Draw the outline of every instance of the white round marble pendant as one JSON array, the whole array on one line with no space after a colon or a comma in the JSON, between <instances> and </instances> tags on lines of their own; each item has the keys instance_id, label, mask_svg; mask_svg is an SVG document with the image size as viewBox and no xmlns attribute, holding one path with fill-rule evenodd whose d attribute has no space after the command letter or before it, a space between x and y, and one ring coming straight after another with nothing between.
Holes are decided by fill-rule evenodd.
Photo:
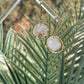
<instances>
[{"instance_id":1,"label":"white round marble pendant","mask_svg":"<svg viewBox=\"0 0 84 84\"><path fill-rule=\"evenodd\" d=\"M54 53L60 53L63 49L63 43L61 39L59 37L55 36L52 36L48 38L47 41L47 46L50 51Z\"/></svg>"},{"instance_id":2,"label":"white round marble pendant","mask_svg":"<svg viewBox=\"0 0 84 84\"><path fill-rule=\"evenodd\" d=\"M37 38L43 38L47 36L48 36L49 27L45 24L43 23L39 23L35 25L33 31L34 36Z\"/></svg>"}]
</instances>

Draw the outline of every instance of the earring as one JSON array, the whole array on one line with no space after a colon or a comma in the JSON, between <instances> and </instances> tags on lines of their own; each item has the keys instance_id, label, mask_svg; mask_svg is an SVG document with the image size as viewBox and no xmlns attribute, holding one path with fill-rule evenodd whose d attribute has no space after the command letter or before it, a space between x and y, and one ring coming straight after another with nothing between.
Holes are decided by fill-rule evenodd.
<instances>
[{"instance_id":1,"label":"earring","mask_svg":"<svg viewBox=\"0 0 84 84\"><path fill-rule=\"evenodd\" d=\"M50 36L47 40L47 48L48 48L50 52L55 53L61 53L63 51L64 45L62 40L57 36ZM55 33L56 25L56 18L55 16L54 23L54 31Z\"/></svg>"},{"instance_id":2,"label":"earring","mask_svg":"<svg viewBox=\"0 0 84 84\"><path fill-rule=\"evenodd\" d=\"M48 38L47 41L47 46L50 52L55 53L61 53L63 51L64 45L62 40L57 36L52 36Z\"/></svg>"},{"instance_id":3,"label":"earring","mask_svg":"<svg viewBox=\"0 0 84 84\"><path fill-rule=\"evenodd\" d=\"M47 27L49 26L45 23L40 22L38 23L34 26L33 32L34 36L38 39L42 39L48 36L49 27ZM42 2L41 1L40 8L40 20L42 16L42 7L41 6Z\"/></svg>"}]
</instances>

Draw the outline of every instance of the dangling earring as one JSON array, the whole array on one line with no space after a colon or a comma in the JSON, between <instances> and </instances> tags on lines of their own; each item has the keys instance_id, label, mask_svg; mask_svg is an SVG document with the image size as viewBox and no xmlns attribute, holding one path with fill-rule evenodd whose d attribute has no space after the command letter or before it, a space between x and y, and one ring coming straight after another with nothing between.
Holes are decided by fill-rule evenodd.
<instances>
[{"instance_id":1,"label":"dangling earring","mask_svg":"<svg viewBox=\"0 0 84 84\"><path fill-rule=\"evenodd\" d=\"M62 40L57 36L50 36L47 40L47 46L50 52L55 53L61 53L63 51L64 45ZM56 19L55 17L54 24L54 32L56 28Z\"/></svg>"},{"instance_id":2,"label":"dangling earring","mask_svg":"<svg viewBox=\"0 0 84 84\"><path fill-rule=\"evenodd\" d=\"M34 36L38 39L43 39L48 36L49 27L47 27L49 26L45 23L40 22L38 23L34 26L33 32ZM40 4L40 19L41 21L42 13L42 6L41 8L42 1Z\"/></svg>"}]
</instances>

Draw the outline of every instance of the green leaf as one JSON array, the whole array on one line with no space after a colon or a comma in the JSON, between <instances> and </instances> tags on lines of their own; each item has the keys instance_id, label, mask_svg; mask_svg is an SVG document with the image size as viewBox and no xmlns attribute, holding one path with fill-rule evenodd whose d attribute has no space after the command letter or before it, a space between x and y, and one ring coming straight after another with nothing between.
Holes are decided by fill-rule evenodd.
<instances>
[{"instance_id":1,"label":"green leaf","mask_svg":"<svg viewBox=\"0 0 84 84\"><path fill-rule=\"evenodd\" d=\"M3 24L0 24L0 51L4 50L3 49Z\"/></svg>"}]
</instances>

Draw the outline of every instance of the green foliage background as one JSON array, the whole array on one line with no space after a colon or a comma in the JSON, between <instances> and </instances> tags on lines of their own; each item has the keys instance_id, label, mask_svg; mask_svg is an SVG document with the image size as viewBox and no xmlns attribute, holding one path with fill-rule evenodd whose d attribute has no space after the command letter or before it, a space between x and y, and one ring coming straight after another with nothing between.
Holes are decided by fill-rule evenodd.
<instances>
[{"instance_id":1,"label":"green foliage background","mask_svg":"<svg viewBox=\"0 0 84 84\"><path fill-rule=\"evenodd\" d=\"M5 40L5 42L3 45L3 26L1 23L0 28L0 56L1 54L4 58L9 71L4 70L0 70L0 82L4 84L83 84L84 82L84 15L82 11L81 10L81 5L77 6L75 3L75 8L72 8L75 10L67 12L65 18L62 17L58 23L56 23L55 32L53 29L53 21L51 17L50 16L48 17L46 22L48 25L50 29L50 36L55 35L59 36L62 40L64 44L64 49L61 53L57 54L50 53L46 45L47 38L42 40L37 40L32 33L32 31L34 27L35 24L34 23L27 15L25 15L31 25L31 30L28 31L24 26L20 25L24 31L26 35L26 38L22 32L21 31L19 35L17 32L15 32L11 27L10 30L9 30Z\"/></svg>"}]
</instances>

